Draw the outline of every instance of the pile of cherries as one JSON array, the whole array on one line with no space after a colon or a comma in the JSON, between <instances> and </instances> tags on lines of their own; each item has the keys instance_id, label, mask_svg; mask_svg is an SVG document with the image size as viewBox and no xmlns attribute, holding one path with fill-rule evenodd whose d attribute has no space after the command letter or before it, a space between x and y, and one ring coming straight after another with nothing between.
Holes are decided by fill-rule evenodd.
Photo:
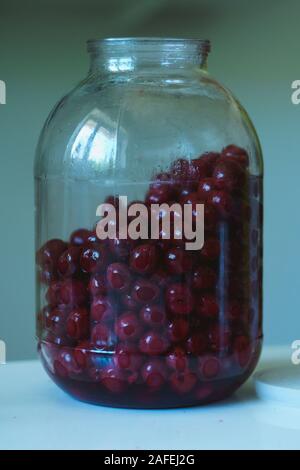
<instances>
[{"instance_id":1,"label":"pile of cherries","mask_svg":"<svg viewBox=\"0 0 300 470\"><path fill-rule=\"evenodd\" d=\"M50 239L37 252L38 275L43 288L45 305L38 315L39 347L43 362L48 372L59 385L78 398L96 403L113 404L121 406L179 406L215 400L227 395L241 384L254 368L258 353L258 329L252 326L258 324L258 301L253 302L260 292L258 233L258 219L251 222L252 202L258 199L257 181L254 185L248 171L248 156L246 151L231 144L220 153L211 152L189 161L185 159L176 160L168 170L153 177L144 201L147 205L165 203L192 204L195 212L197 203L205 203L205 243L200 251L186 251L184 237L164 239L162 231L159 240L114 239L102 241L97 238L95 230L81 228L73 232L67 242L59 239ZM118 196L110 196L106 201L118 206Z\"/></svg>"}]
</instances>

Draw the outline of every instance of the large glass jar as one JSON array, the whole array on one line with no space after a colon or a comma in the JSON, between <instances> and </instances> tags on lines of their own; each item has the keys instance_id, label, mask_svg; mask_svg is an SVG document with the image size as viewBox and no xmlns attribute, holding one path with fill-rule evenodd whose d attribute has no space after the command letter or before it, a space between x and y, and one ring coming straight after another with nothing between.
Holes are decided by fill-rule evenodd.
<instances>
[{"instance_id":1,"label":"large glass jar","mask_svg":"<svg viewBox=\"0 0 300 470\"><path fill-rule=\"evenodd\" d=\"M208 41L177 39L110 39L88 42L91 64L88 76L55 106L44 127L38 146L35 170L36 197L37 331L40 356L46 371L61 388L75 397L92 403L125 407L173 407L203 404L224 398L237 389L251 374L259 357L262 339L262 158L256 133L245 111L231 93L210 76L207 70ZM163 209L155 219L150 219L154 204L178 204L170 220L170 237L162 226L155 238L149 225L145 232L145 217L139 225L141 238L132 235L126 225L125 236L120 234L125 219L110 220L109 239L99 239L100 203L110 204L102 214L106 216L111 206L119 217L119 208L126 209L125 196L131 209L134 203L144 204L148 220L163 220ZM179 208L192 207L192 227L204 216L204 245L188 247L186 232L175 224L181 216ZM132 212L128 222L137 221Z\"/></svg>"}]
</instances>

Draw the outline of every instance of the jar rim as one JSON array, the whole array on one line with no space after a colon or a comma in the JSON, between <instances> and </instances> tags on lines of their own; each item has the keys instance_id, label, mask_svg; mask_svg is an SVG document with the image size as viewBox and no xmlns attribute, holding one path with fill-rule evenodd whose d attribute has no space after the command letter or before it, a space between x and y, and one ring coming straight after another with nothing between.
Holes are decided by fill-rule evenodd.
<instances>
[{"instance_id":1,"label":"jar rim","mask_svg":"<svg viewBox=\"0 0 300 470\"><path fill-rule=\"evenodd\" d=\"M165 50L183 49L191 47L196 49L203 54L207 55L211 49L211 45L210 40L205 39L191 38L162 37L161 37L106 37L108 38L94 39L87 40L87 48L88 52L96 52L99 48L114 47L114 46L119 47L127 46L128 47L145 46L148 48L152 46L162 45Z\"/></svg>"}]
</instances>

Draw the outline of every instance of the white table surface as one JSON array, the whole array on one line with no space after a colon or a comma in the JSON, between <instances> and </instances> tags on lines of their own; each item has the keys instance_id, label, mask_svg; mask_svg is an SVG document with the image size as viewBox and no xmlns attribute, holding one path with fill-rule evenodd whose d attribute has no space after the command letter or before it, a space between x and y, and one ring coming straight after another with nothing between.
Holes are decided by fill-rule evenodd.
<instances>
[{"instance_id":1,"label":"white table surface","mask_svg":"<svg viewBox=\"0 0 300 470\"><path fill-rule=\"evenodd\" d=\"M11 362L0 367L0 449L103 449L107 450L126 449L150 449L154 450L167 449L175 450L194 449L300 449L300 408L285 405L279 402L259 400L256 396L251 378L231 399L208 406L169 410L134 410L116 409L90 405L72 399L62 391L49 379L38 361ZM265 348L260 362L259 369L282 365L290 366L291 347Z\"/></svg>"}]
</instances>

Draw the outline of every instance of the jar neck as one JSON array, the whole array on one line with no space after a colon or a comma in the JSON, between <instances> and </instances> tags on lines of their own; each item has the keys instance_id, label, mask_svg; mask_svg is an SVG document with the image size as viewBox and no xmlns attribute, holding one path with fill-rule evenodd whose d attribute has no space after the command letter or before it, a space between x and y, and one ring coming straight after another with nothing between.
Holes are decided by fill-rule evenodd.
<instances>
[{"instance_id":1,"label":"jar neck","mask_svg":"<svg viewBox=\"0 0 300 470\"><path fill-rule=\"evenodd\" d=\"M207 57L210 49L210 45L209 41L189 39L138 38L117 38L115 39L93 40L88 42L88 50L91 59L90 68L90 73L94 73L105 71L112 73L117 73L132 72L140 70L151 70L159 68L165 68L170 70L185 69L198 67L205 70L207 66Z\"/></svg>"}]
</instances>

